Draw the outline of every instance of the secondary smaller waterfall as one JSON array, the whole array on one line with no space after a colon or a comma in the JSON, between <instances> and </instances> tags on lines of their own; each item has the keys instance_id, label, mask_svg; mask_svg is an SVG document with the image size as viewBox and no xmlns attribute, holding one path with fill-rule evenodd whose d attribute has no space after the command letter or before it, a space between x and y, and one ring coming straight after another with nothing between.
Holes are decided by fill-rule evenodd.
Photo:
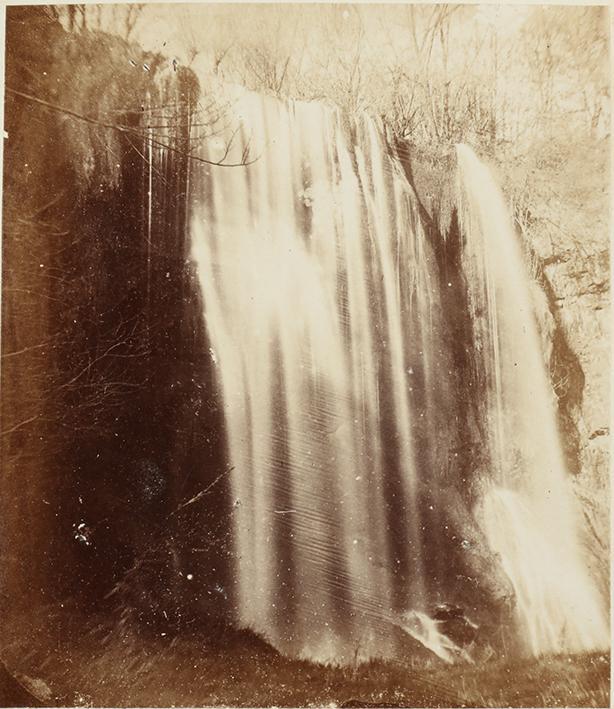
<instances>
[{"instance_id":1,"label":"secondary smaller waterfall","mask_svg":"<svg viewBox=\"0 0 614 709\"><path fill-rule=\"evenodd\" d=\"M516 592L517 612L530 650L535 654L607 647L608 626L602 605L582 558L578 542L579 524L557 429L552 388L548 382L523 258L502 193L489 170L466 145L457 146L462 231L465 239L463 256L470 296L470 314L475 334L476 362L486 380L486 427L493 468L490 479L483 481L482 521L491 548L498 554Z\"/></svg>"}]
</instances>

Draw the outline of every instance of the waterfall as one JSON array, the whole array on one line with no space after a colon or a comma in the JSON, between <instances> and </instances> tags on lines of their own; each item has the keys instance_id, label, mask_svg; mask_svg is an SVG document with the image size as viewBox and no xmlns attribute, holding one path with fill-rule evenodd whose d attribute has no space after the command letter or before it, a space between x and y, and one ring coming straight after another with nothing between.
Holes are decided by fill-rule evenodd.
<instances>
[{"instance_id":1,"label":"waterfall","mask_svg":"<svg viewBox=\"0 0 614 709\"><path fill-rule=\"evenodd\" d=\"M486 380L485 416L492 467L490 478L483 483L482 522L491 548L498 554L515 590L518 617L529 649L535 654L608 647L608 626L600 599L584 565L578 540L579 522L556 424L554 395L547 376L523 258L502 193L489 170L466 145L457 146L461 220L464 239L464 268L469 285L470 311L478 354L477 360Z\"/></svg>"},{"instance_id":2,"label":"waterfall","mask_svg":"<svg viewBox=\"0 0 614 709\"><path fill-rule=\"evenodd\" d=\"M231 483L233 605L238 624L258 631L284 653L338 664L398 653L406 638L413 638L447 661L467 654L431 618L434 604L468 597L457 572L469 527L460 494L465 482L450 480L450 461L458 441L447 401L455 385L446 338L438 266L420 218L418 201L396 158L387 147L381 124L366 115L348 117L322 103L283 101L228 87L229 127L224 135L201 140L200 155L209 160L250 154L250 164L239 168L212 166L194 171L191 180L193 258L197 264L212 358L222 393ZM488 428L497 469L484 489L479 528L471 532L477 546L482 535L496 554L518 597L520 622L531 627L531 650L557 649L550 626L565 619L579 627L568 636L569 647L591 647L602 641L598 602L574 549L575 537L554 420L519 258L508 260L514 241L502 208L486 206L475 185L481 165L465 148L459 148L459 165L464 198L463 229L468 235L464 264L472 278L470 302L480 356L489 363ZM576 586L562 592L561 583L567 573L575 574ZM541 577L527 578L543 560ZM523 557L524 544L540 539ZM585 604L572 614L574 600ZM506 461L520 455L514 467ZM491 179L488 189L498 195Z\"/></svg>"}]
</instances>

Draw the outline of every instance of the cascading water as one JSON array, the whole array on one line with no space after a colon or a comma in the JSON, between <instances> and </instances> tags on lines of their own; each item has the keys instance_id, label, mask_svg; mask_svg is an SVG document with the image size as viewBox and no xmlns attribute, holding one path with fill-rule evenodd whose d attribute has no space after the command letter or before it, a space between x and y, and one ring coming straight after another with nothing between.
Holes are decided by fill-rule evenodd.
<instances>
[{"instance_id":1,"label":"cascading water","mask_svg":"<svg viewBox=\"0 0 614 709\"><path fill-rule=\"evenodd\" d=\"M248 143L258 159L246 169L218 171L210 184L211 194L200 205L193 223L194 245L204 297L207 324L220 370L232 461L238 614L241 622L258 630L286 651L327 660L353 659L358 646L365 655L392 651L383 624L397 608L408 609L425 605L410 403L407 381L409 335L403 325L417 308L421 322L429 322L429 272L420 250L421 228L413 210L407 183L384 152L380 132L367 117L345 127L338 111L312 103L287 104L246 92L235 99L234 112L241 125L241 151ZM349 130L355 131L356 151L348 149ZM400 538L391 540L389 528L395 528ZM424 297L407 298L419 288Z\"/></svg>"},{"instance_id":2,"label":"cascading water","mask_svg":"<svg viewBox=\"0 0 614 709\"><path fill-rule=\"evenodd\" d=\"M483 367L487 396L485 411L492 465L491 480L485 481L482 508L483 527L491 548L498 554L515 590L518 614L529 649L535 654L608 647L608 627L602 603L582 561L578 538L579 525L556 424L554 395L548 381L525 266L502 193L488 169L466 145L457 146L460 212L464 239L464 268L469 286L470 314L474 328L478 367Z\"/></svg>"},{"instance_id":3,"label":"cascading water","mask_svg":"<svg viewBox=\"0 0 614 709\"><path fill-rule=\"evenodd\" d=\"M191 178L193 255L197 264L209 337L221 387L231 472L234 600L238 623L258 631L287 654L338 663L398 653L402 636L414 638L445 660L469 656L429 617L433 604L456 599L452 561L461 553L461 536L451 533L452 488L441 471L457 440L445 409L452 373L443 324L437 267L419 216L417 200L396 159L388 152L380 125L367 116L344 118L339 111L317 103L285 102L238 89L230 92L232 151L223 140L202 140L201 155L210 160L249 153L254 162L241 168L213 167ZM514 240L499 225L505 213L485 207L473 184L480 163L461 147L459 161L466 206L462 221L469 237L465 253L467 272L476 275L471 302L481 356L489 361L489 428L500 469L483 500L484 533L516 589L522 622L535 633L534 652L557 647L536 625L543 620L550 627L569 615L575 599L584 603L573 646L589 647L601 643L601 618L593 591L571 547L557 550L553 535L573 542L574 534L545 378L533 332L526 287L519 271L501 273L505 261L484 265L495 248L481 232L494 218L494 243ZM558 551L549 561L552 576L529 577L539 548ZM522 451L518 486L509 481L511 442ZM548 415L547 445L527 437ZM559 577L569 572L587 580L562 592ZM544 530L543 545L524 550L523 538L533 542L534 529ZM522 320L515 320L519 303L526 309ZM514 536L521 521L525 537Z\"/></svg>"}]
</instances>

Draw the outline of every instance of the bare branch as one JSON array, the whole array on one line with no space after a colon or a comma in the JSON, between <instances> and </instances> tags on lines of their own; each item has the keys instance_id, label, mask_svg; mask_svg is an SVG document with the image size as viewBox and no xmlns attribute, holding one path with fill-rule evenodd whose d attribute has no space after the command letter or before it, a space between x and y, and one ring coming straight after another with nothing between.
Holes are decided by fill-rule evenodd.
<instances>
[{"instance_id":1,"label":"bare branch","mask_svg":"<svg viewBox=\"0 0 614 709\"><path fill-rule=\"evenodd\" d=\"M124 125L104 122L89 116L87 116L66 108L16 90L10 87L5 87L7 92L26 100L37 104L54 111L59 112L81 121L94 125L131 135L135 135L141 138L147 137L147 133L142 130L138 130ZM254 163L257 159L246 162L232 163L224 162L228 154L229 150L226 151L221 161L212 161L182 150L164 142L150 137L152 144L158 146L175 153L180 154L192 160L212 166L225 167L243 167Z\"/></svg>"}]
</instances>

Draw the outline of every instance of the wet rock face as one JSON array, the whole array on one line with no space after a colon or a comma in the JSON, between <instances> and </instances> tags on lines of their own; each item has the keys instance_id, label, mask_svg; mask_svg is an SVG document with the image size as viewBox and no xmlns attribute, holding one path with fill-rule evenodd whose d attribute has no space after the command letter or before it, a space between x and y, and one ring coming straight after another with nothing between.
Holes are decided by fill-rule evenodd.
<instances>
[{"instance_id":1,"label":"wet rock face","mask_svg":"<svg viewBox=\"0 0 614 709\"><path fill-rule=\"evenodd\" d=\"M550 287L551 299L550 308L556 326L553 333L551 361L554 387L558 398L562 436L566 446L576 494L581 503L584 517L587 555L594 556L594 572L606 589L609 552L609 462L610 432L609 425L610 399L609 392L611 319L609 285L609 268L607 248L587 254L564 254L554 260L546 258L543 271ZM602 241L606 241L608 232L604 230Z\"/></svg>"},{"instance_id":2,"label":"wet rock face","mask_svg":"<svg viewBox=\"0 0 614 709\"><path fill-rule=\"evenodd\" d=\"M461 647L469 645L477 639L479 631L479 626L467 618L461 607L446 603L440 605L435 608L432 616L438 622L442 632L454 642Z\"/></svg>"},{"instance_id":3,"label":"wet rock face","mask_svg":"<svg viewBox=\"0 0 614 709\"><path fill-rule=\"evenodd\" d=\"M609 495L610 341L611 333L609 240L608 217L609 147L607 138L582 143L582 149L575 148L564 161L560 162L549 186L553 199L544 201L526 235L540 259L552 293L551 311L576 358L578 371L576 376L564 379L557 394L571 426L562 425L563 438L572 438L575 428L575 443L577 450L577 465L572 467L574 488L582 504L588 540L587 550L601 556L601 573L607 572L608 564L607 550L609 537Z\"/></svg>"},{"instance_id":4,"label":"wet rock face","mask_svg":"<svg viewBox=\"0 0 614 709\"><path fill-rule=\"evenodd\" d=\"M587 555L593 555L596 575L607 589L609 530L610 369L610 339L611 335L608 197L606 187L608 183L607 139L587 144L580 158L573 156L552 174L549 186L553 194L551 200L535 206L534 213L523 236L533 253L540 273L540 284L547 297L550 321L550 373L559 408L559 424L575 491L581 503L585 526Z\"/></svg>"},{"instance_id":5,"label":"wet rock face","mask_svg":"<svg viewBox=\"0 0 614 709\"><path fill-rule=\"evenodd\" d=\"M598 254L572 259L546 268L556 299L561 327L566 332L569 342L577 356L584 374L583 394L577 413L582 472L594 467L600 469L607 464L609 405L608 385L609 366L610 313L607 250Z\"/></svg>"}]
</instances>

